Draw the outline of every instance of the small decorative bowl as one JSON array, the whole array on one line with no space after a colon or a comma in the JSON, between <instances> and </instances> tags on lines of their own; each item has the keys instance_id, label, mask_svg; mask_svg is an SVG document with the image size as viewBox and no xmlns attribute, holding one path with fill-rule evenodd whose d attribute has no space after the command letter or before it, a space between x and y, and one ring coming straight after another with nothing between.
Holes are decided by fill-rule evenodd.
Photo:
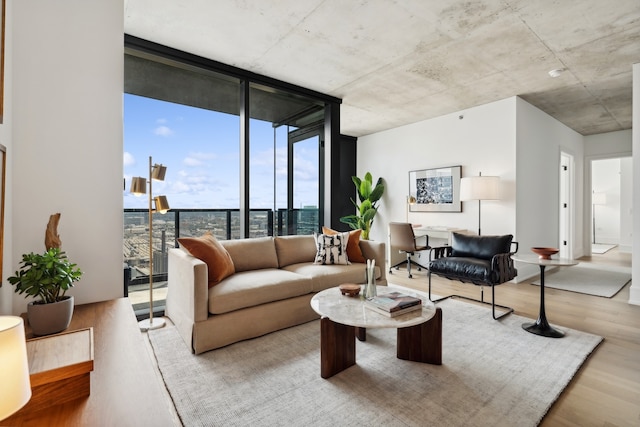
<instances>
[{"instance_id":1,"label":"small decorative bowl","mask_svg":"<svg viewBox=\"0 0 640 427\"><path fill-rule=\"evenodd\" d=\"M531 250L535 253L539 255L539 259L542 259L547 260L551 259L551 256L559 252L559 248L541 247L532 247Z\"/></svg>"},{"instance_id":2,"label":"small decorative bowl","mask_svg":"<svg viewBox=\"0 0 640 427\"><path fill-rule=\"evenodd\" d=\"M339 288L342 294L347 296L354 297L359 295L361 289L360 285L354 284L343 284L339 286Z\"/></svg>"}]
</instances>

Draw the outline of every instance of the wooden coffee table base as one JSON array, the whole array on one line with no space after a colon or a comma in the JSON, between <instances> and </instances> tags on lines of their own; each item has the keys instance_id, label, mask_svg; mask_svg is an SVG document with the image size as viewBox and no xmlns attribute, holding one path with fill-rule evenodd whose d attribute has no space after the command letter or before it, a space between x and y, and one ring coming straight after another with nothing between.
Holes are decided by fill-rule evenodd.
<instances>
[{"instance_id":1,"label":"wooden coffee table base","mask_svg":"<svg viewBox=\"0 0 640 427\"><path fill-rule=\"evenodd\" d=\"M409 327L397 329L397 357L400 359L438 365L442 364L442 312L441 308L436 308L436 313L434 317L424 323ZM326 379L356 364L356 327L333 322L328 317L321 317L321 377Z\"/></svg>"}]
</instances>

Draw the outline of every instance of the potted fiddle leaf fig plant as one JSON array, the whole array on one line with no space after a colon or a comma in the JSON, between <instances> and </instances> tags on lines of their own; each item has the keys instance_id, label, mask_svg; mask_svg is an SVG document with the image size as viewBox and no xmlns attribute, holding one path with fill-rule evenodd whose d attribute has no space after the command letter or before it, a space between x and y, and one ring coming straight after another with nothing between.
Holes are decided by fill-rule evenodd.
<instances>
[{"instance_id":1,"label":"potted fiddle leaf fig plant","mask_svg":"<svg viewBox=\"0 0 640 427\"><path fill-rule=\"evenodd\" d=\"M50 230L48 226L46 241L46 251L42 253L29 253L23 255L19 270L12 276L7 279L11 285L15 286L14 291L19 294L25 294L25 298L32 297L39 298L27 304L27 319L35 335L47 335L63 331L69 326L73 312L74 304L73 296L64 295L82 276L82 271L73 263L69 261L65 252L60 249L60 242L56 234L52 234L56 237L52 245L49 238ZM55 219L55 225L60 214Z\"/></svg>"},{"instance_id":2,"label":"potted fiddle leaf fig plant","mask_svg":"<svg viewBox=\"0 0 640 427\"><path fill-rule=\"evenodd\" d=\"M373 184L373 179L371 173L367 172L362 180L356 176L352 176L352 180L356 188L358 196L359 203L352 198L351 200L357 210L357 214L341 217L340 221L349 225L353 230L362 229L361 239L369 240L369 235L374 218L377 213L377 206L384 192L385 187L382 177L378 178L375 187Z\"/></svg>"}]
</instances>

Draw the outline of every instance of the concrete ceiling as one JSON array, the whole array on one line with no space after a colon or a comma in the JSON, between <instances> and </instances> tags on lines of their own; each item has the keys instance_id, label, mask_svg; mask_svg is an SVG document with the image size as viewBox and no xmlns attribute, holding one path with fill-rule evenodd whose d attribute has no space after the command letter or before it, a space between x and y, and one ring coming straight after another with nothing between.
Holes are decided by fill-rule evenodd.
<instances>
[{"instance_id":1,"label":"concrete ceiling","mask_svg":"<svg viewBox=\"0 0 640 427\"><path fill-rule=\"evenodd\" d=\"M483 1L445 0L125 0L125 32L132 35L334 96L342 98L341 133L360 136L466 109L517 95L583 135L594 134L632 128L632 64L640 61L640 0L617 0L613 2L598 0L487 0ZM547 73L555 68L565 71L554 79Z\"/></svg>"}]
</instances>

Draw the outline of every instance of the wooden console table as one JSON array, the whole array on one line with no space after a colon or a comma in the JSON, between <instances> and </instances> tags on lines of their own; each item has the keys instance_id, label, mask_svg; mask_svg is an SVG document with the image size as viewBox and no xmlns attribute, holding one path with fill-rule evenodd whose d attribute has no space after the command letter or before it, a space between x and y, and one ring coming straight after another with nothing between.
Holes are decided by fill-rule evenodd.
<instances>
[{"instance_id":1,"label":"wooden console table","mask_svg":"<svg viewBox=\"0 0 640 427\"><path fill-rule=\"evenodd\" d=\"M37 411L28 404L16 414L0 422L0 426L155 426L172 426L179 425L172 411L172 403L156 370L138 326L131 304L126 297L114 300L76 306L71 324L66 332L89 328L93 328L94 350L93 370L90 375L90 396L53 406ZM45 354L41 357L55 357L55 354ZM27 327L27 339L32 338Z\"/></svg>"}]
</instances>

